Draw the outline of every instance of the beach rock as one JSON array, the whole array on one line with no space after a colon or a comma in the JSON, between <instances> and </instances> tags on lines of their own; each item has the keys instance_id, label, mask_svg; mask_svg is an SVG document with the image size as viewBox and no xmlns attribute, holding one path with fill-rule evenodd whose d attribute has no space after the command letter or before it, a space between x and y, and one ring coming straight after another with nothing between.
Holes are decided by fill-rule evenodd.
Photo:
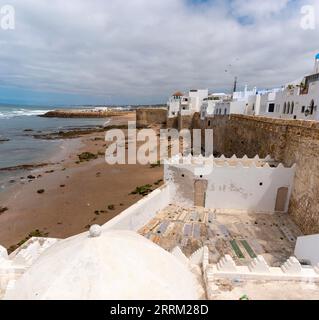
<instances>
[{"instance_id":1,"label":"beach rock","mask_svg":"<svg viewBox=\"0 0 319 320\"><path fill-rule=\"evenodd\" d=\"M39 164L31 164L19 165L11 167L0 168L0 171L7 171L24 170L31 170L36 168L40 168L48 165L48 163L41 163Z\"/></svg>"},{"instance_id":2,"label":"beach rock","mask_svg":"<svg viewBox=\"0 0 319 320\"><path fill-rule=\"evenodd\" d=\"M40 189L38 190L37 191L38 194L42 194L46 191L44 189Z\"/></svg>"},{"instance_id":3,"label":"beach rock","mask_svg":"<svg viewBox=\"0 0 319 320\"><path fill-rule=\"evenodd\" d=\"M78 155L80 161L87 161L95 159L99 158L98 157L97 155L90 152L84 152Z\"/></svg>"},{"instance_id":4,"label":"beach rock","mask_svg":"<svg viewBox=\"0 0 319 320\"><path fill-rule=\"evenodd\" d=\"M4 213L4 212L8 211L8 208L6 207L0 207L0 214Z\"/></svg>"},{"instance_id":5,"label":"beach rock","mask_svg":"<svg viewBox=\"0 0 319 320\"><path fill-rule=\"evenodd\" d=\"M104 118L117 116L124 115L128 114L129 112L122 111L108 110L87 109L87 110L74 109L72 110L58 110L50 111L42 115L39 115L39 117L60 118Z\"/></svg>"}]
</instances>

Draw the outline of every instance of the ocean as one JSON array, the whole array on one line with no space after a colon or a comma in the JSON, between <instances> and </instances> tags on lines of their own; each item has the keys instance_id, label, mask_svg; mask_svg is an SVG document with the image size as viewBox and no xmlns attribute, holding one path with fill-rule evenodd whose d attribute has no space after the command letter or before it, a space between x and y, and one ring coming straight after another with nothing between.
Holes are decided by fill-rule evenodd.
<instances>
[{"instance_id":1,"label":"ocean","mask_svg":"<svg viewBox=\"0 0 319 320\"><path fill-rule=\"evenodd\" d=\"M72 128L89 128L104 124L106 119L87 119L45 118L37 116L46 112L57 108L51 107L18 106L16 105L0 105L0 169L28 164L43 163L47 162L49 156L59 151L62 140L49 140L35 139L32 134L41 133L47 133L68 130ZM13 179L17 173L12 171L0 171L0 191L4 189L6 183L9 179ZM57 107L60 109L73 107ZM77 106L72 108L81 108Z\"/></svg>"}]
</instances>

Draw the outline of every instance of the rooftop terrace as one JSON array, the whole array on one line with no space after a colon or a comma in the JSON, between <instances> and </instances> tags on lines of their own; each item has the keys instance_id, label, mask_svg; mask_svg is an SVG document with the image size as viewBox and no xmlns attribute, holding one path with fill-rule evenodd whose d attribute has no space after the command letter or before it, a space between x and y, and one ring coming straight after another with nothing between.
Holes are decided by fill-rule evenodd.
<instances>
[{"instance_id":1,"label":"rooftop terrace","mask_svg":"<svg viewBox=\"0 0 319 320\"><path fill-rule=\"evenodd\" d=\"M159 213L149 223L139 230L139 233L145 236L165 249L170 251L178 245L187 257L204 245L208 246L210 253L210 263L217 263L222 256L229 254L235 261L237 265L246 265L258 255L263 255L268 264L274 267L279 266L287 260L293 253L297 237L303 235L287 214L273 214L217 213L213 210L200 207L189 208L185 208L174 205L170 205Z\"/></svg>"}]
</instances>

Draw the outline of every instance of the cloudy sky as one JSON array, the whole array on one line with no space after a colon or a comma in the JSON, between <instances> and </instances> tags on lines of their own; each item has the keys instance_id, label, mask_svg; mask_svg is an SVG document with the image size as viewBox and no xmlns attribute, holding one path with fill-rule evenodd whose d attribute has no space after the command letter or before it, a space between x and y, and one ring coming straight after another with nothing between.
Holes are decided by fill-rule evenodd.
<instances>
[{"instance_id":1,"label":"cloudy sky","mask_svg":"<svg viewBox=\"0 0 319 320\"><path fill-rule=\"evenodd\" d=\"M122 0L5 0L0 0L0 8L7 3L15 7L15 30L0 30L0 103L43 104L136 104L166 102L168 96L175 90L185 91L191 88L208 88L212 91L230 91L235 74L239 79L239 84L267 88L278 86L312 71L315 53L319 52L319 9L317 0ZM304 30L300 25L302 17L301 9L303 5L314 5L317 17L315 30Z\"/></svg>"}]
</instances>

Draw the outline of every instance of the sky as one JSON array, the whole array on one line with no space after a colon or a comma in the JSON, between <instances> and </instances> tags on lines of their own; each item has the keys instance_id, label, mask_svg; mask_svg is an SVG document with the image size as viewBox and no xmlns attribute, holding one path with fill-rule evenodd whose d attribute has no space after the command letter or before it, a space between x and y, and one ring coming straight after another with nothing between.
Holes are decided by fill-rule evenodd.
<instances>
[{"instance_id":1,"label":"sky","mask_svg":"<svg viewBox=\"0 0 319 320\"><path fill-rule=\"evenodd\" d=\"M0 30L0 103L47 105L84 104L141 104L164 103L175 90L185 91L194 88L208 88L211 92L230 91L233 85L234 77L238 76L240 89L246 84L250 87L266 88L277 87L311 72L315 55L319 50L319 5L317 0L123 0L23 0L0 0L0 12L3 5L9 4L15 8L15 30ZM306 30L299 25L303 17L300 9L305 5L313 5L317 19L315 28Z\"/></svg>"}]
</instances>

